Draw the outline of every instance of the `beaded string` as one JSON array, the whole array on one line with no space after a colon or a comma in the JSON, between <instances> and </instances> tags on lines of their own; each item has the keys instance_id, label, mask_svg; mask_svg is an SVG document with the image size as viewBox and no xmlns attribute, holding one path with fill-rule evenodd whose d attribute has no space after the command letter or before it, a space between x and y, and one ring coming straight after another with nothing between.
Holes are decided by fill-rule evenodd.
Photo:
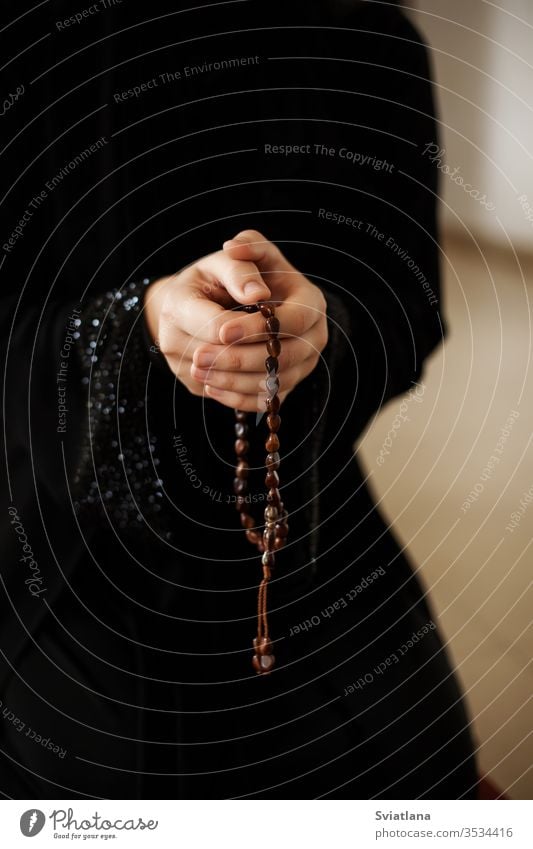
<instances>
[{"instance_id":1,"label":"beaded string","mask_svg":"<svg viewBox=\"0 0 533 849\"><path fill-rule=\"evenodd\" d=\"M266 507L264 511L264 529L262 534L257 528L255 519L248 513L246 495L248 488L249 465L248 460L249 442L248 413L239 410L235 410L235 449L237 460L234 483L234 491L236 495L236 508L240 515L241 524L250 543L256 546L262 556L263 576L258 589L257 624L257 635L253 641L254 653L252 664L257 674L268 674L276 663L270 639L267 610L267 588L275 563L275 552L286 544L289 527L287 522L288 514L284 507L279 490L280 445L278 433L281 424L278 374L281 345L279 337L280 323L275 314L274 303L261 302L256 305L243 308L249 312L260 311L265 320L267 357L265 361L266 375L266 408L269 433L265 443L267 454L265 461L266 472L265 483L268 489Z\"/></svg>"}]
</instances>

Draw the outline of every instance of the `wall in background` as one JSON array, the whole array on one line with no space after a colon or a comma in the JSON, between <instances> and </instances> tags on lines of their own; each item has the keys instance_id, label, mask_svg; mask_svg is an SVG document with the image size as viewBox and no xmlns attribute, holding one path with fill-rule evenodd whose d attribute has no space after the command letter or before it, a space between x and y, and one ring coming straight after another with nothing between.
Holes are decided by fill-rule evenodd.
<instances>
[{"instance_id":1,"label":"wall in background","mask_svg":"<svg viewBox=\"0 0 533 849\"><path fill-rule=\"evenodd\" d=\"M410 16L429 42L436 80L442 125L442 146L446 152L443 160L451 170L458 168L455 177L462 176L473 192L486 197L484 203L469 194L448 176L442 174L442 191L445 204L443 220L449 229L470 231L478 238L505 243L510 240L517 249L533 250L533 4L530 0L506 0L498 5L480 0L419 0Z\"/></svg>"}]
</instances>

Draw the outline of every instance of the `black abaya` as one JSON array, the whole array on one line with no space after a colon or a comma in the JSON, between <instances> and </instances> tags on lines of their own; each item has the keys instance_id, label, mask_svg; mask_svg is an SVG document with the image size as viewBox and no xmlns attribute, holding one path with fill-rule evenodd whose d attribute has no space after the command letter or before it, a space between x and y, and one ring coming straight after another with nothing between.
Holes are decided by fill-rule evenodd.
<instances>
[{"instance_id":1,"label":"black abaya","mask_svg":"<svg viewBox=\"0 0 533 849\"><path fill-rule=\"evenodd\" d=\"M68 87L80 84L86 113L104 96L109 106L94 118L107 141L89 163L51 196L54 225L66 214L30 275L9 339L5 410L9 483L2 577L1 686L0 791L15 798L465 798L475 796L476 774L467 714L433 616L409 562L377 510L352 447L355 440L386 401L412 389L444 332L439 290L435 173L423 150L436 136L426 50L417 33L397 11L366 3L334 17L313 4L263 8L251 3L166 18L101 43L91 54L94 81L86 84L77 59ZM283 496L290 512L291 544L280 554L269 605L278 666L272 675L258 678L250 667L259 568L257 555L243 538L232 502L232 410L190 395L173 376L148 336L141 307L148 280L173 271L211 251L244 227L259 229L326 293L330 337L320 365L283 403ZM160 73L246 56L250 61L163 83ZM9 328L25 273L22 242L6 259L20 275L12 281ZM66 136L47 155L48 175L76 149ZM57 386L66 386L67 412L59 424ZM69 61L45 75L42 86L54 87ZM72 334L63 383L57 381L67 334ZM127 95L134 83L159 80L136 97ZM39 229L37 219L24 237L30 254ZM262 478L251 485L261 511ZM40 239L50 232L41 217Z\"/></svg>"}]
</instances>

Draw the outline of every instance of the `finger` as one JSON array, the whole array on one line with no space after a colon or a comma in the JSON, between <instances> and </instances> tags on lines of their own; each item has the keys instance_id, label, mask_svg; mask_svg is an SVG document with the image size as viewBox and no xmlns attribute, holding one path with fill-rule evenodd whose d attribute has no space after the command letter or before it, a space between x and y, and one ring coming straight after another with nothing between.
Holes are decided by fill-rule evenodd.
<instances>
[{"instance_id":1,"label":"finger","mask_svg":"<svg viewBox=\"0 0 533 849\"><path fill-rule=\"evenodd\" d=\"M264 342L260 343L238 344L228 346L220 345L211 346L202 344L196 347L193 357L193 364L200 369L209 369L225 371L248 372L264 372L266 367L265 361L267 354ZM282 350L278 360L280 374L289 369L308 357L311 353L320 351L322 339L317 330L318 325L314 325L302 338L284 338L282 342Z\"/></svg>"},{"instance_id":2,"label":"finger","mask_svg":"<svg viewBox=\"0 0 533 849\"><path fill-rule=\"evenodd\" d=\"M285 291L290 284L290 275L300 274L286 258L276 245L268 240L263 234L254 230L244 230L223 244L223 250L229 254L234 259L251 261L255 263L263 277L270 287L275 287L277 291L281 288Z\"/></svg>"},{"instance_id":3,"label":"finger","mask_svg":"<svg viewBox=\"0 0 533 849\"><path fill-rule=\"evenodd\" d=\"M266 395L263 393L248 395L240 393L230 392L206 385L205 389L205 393L207 397L218 401L224 405L233 409L237 409L248 412L266 412ZM288 393L288 392L279 393L280 401L282 404Z\"/></svg>"},{"instance_id":4,"label":"finger","mask_svg":"<svg viewBox=\"0 0 533 849\"><path fill-rule=\"evenodd\" d=\"M223 251L219 251L204 258L196 264L199 271L204 275L218 281L239 304L252 304L259 300L268 299L271 295L270 290L263 279L256 264L252 261L246 259L240 260Z\"/></svg>"},{"instance_id":5,"label":"finger","mask_svg":"<svg viewBox=\"0 0 533 849\"><path fill-rule=\"evenodd\" d=\"M246 230L241 232L233 239L226 241L223 246L224 250L236 259L251 260L256 264L263 278L267 282L273 293L273 298L283 301L282 307L291 302L304 308L316 310L321 314L325 314L327 306L324 296L319 287L311 284L309 280L289 262L279 248L258 231L252 230ZM285 326L286 333L295 332L293 328ZM292 321L292 317L286 316L285 321ZM302 335L297 331L294 335Z\"/></svg>"},{"instance_id":6,"label":"finger","mask_svg":"<svg viewBox=\"0 0 533 849\"><path fill-rule=\"evenodd\" d=\"M320 319L323 314L323 309L319 299L314 297L312 290L317 288L307 282L305 287L298 287L299 295L297 291L276 309L276 315L280 322L280 338L287 337L303 337ZM236 341L250 343L256 343L267 339L268 335L265 331L265 320L260 312L249 314L237 313L235 317L228 317L220 329L220 339L223 344L230 344ZM316 305L312 302L316 300Z\"/></svg>"},{"instance_id":7,"label":"finger","mask_svg":"<svg viewBox=\"0 0 533 849\"><path fill-rule=\"evenodd\" d=\"M177 361L182 360L190 364L194 354L199 345L206 345L184 331L173 322L167 325L164 321L160 320L159 336L157 341L160 352L168 359L171 358Z\"/></svg>"},{"instance_id":8,"label":"finger","mask_svg":"<svg viewBox=\"0 0 533 849\"><path fill-rule=\"evenodd\" d=\"M218 343L220 330L225 320L232 318L233 314L211 299L208 293L204 293L200 287L208 285L192 267L166 281L160 310L158 331L160 348L165 356L175 353L179 346L179 340L184 333L188 340L187 344L193 348L201 342Z\"/></svg>"},{"instance_id":9,"label":"finger","mask_svg":"<svg viewBox=\"0 0 533 849\"><path fill-rule=\"evenodd\" d=\"M190 378L180 377L179 381L187 390L191 394L197 397L203 397L205 394L204 387L199 384L195 381Z\"/></svg>"},{"instance_id":10,"label":"finger","mask_svg":"<svg viewBox=\"0 0 533 849\"><path fill-rule=\"evenodd\" d=\"M228 372L213 370L204 370L198 369L193 365L190 371L190 376L199 383L204 383L216 388L243 394L257 394L266 392L266 376L264 372ZM307 372L308 364L306 360L298 365L278 376L279 387L282 391L292 389L303 377ZM310 371L312 366L308 365ZM316 356L312 359L316 361Z\"/></svg>"},{"instance_id":11,"label":"finger","mask_svg":"<svg viewBox=\"0 0 533 849\"><path fill-rule=\"evenodd\" d=\"M159 326L160 346L164 353L173 350L173 335L176 329L181 329L196 340L213 343L220 343L220 330L224 323L233 318L233 313L225 307L229 305L220 294L220 286L235 300L238 295L244 304L270 297L270 291L262 281L256 266L250 263L236 261L219 252L204 259L184 271L179 276L168 278L161 292L162 301ZM243 288L248 285L254 285L255 296L251 297L249 289L245 294Z\"/></svg>"}]
</instances>

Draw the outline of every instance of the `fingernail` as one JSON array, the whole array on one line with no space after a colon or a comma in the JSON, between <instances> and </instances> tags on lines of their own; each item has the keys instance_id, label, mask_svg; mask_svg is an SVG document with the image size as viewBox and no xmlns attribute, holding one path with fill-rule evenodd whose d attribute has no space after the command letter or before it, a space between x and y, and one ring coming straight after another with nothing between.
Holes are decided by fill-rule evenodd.
<instances>
[{"instance_id":1,"label":"fingernail","mask_svg":"<svg viewBox=\"0 0 533 849\"><path fill-rule=\"evenodd\" d=\"M240 238L237 238L239 237L227 240L223 243L223 248L230 247L237 245L242 245L247 244L247 243L246 239Z\"/></svg>"},{"instance_id":2,"label":"fingernail","mask_svg":"<svg viewBox=\"0 0 533 849\"><path fill-rule=\"evenodd\" d=\"M211 353L202 353L197 356L196 361L196 366L199 368L208 368L214 364L216 359L216 355Z\"/></svg>"},{"instance_id":3,"label":"fingernail","mask_svg":"<svg viewBox=\"0 0 533 849\"><path fill-rule=\"evenodd\" d=\"M208 377L210 373L208 370L201 370L198 368L194 368L194 378L198 380L203 381L207 380Z\"/></svg>"},{"instance_id":4,"label":"fingernail","mask_svg":"<svg viewBox=\"0 0 533 849\"><path fill-rule=\"evenodd\" d=\"M221 390L218 389L208 384L205 385L205 390L207 394L214 395L221 394Z\"/></svg>"},{"instance_id":5,"label":"fingernail","mask_svg":"<svg viewBox=\"0 0 533 849\"><path fill-rule=\"evenodd\" d=\"M259 297L265 295L266 287L254 282L248 282L244 287L244 295L249 296Z\"/></svg>"},{"instance_id":6,"label":"fingernail","mask_svg":"<svg viewBox=\"0 0 533 849\"><path fill-rule=\"evenodd\" d=\"M226 342L228 344L236 342L244 336L244 332L241 326L236 325L230 328L226 329L224 333Z\"/></svg>"}]
</instances>

